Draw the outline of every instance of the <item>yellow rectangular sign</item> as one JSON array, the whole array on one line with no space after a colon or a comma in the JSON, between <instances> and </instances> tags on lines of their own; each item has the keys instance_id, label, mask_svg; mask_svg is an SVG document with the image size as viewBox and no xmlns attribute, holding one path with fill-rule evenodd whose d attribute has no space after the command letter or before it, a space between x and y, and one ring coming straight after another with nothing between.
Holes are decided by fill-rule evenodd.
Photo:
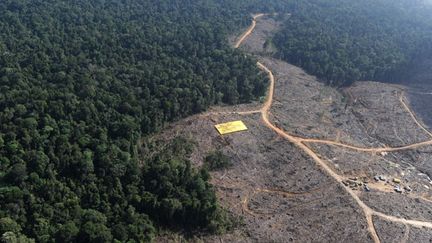
<instances>
[{"instance_id":1,"label":"yellow rectangular sign","mask_svg":"<svg viewBox=\"0 0 432 243\"><path fill-rule=\"evenodd\" d=\"M231 122L215 125L216 128L221 135L242 131L244 131L248 129L245 124L241 121L235 121Z\"/></svg>"}]
</instances>

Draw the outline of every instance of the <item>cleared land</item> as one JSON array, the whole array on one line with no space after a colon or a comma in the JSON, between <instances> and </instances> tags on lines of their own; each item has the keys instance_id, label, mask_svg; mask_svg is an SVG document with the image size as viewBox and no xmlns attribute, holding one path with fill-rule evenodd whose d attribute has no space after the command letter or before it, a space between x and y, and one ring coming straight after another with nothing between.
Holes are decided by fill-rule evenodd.
<instances>
[{"instance_id":1,"label":"cleared land","mask_svg":"<svg viewBox=\"0 0 432 243\"><path fill-rule=\"evenodd\" d=\"M408 106L404 94L404 87L370 82L359 82L342 91L327 87L299 68L273 58L257 55L259 67L269 75L271 83L265 103L229 108L218 108L208 113L189 118L177 123L160 135L159 139L169 139L180 134L195 139L197 146L192 158L198 167L207 151L220 149L233 160L235 166L225 171L213 173L213 182L223 205L233 213L244 217L245 225L233 233L218 237L204 238L208 241L243 242L247 241L306 242L314 241L327 242L380 242L424 240L432 238L432 194L430 190L432 167L427 161L431 160L432 144L431 134ZM244 50L250 54L264 53L256 44L246 44L257 40L262 42L261 23L268 24L269 16L255 15L251 27L241 37L236 46L245 43ZM249 131L220 137L213 127L216 123L242 119L248 127ZM400 193L394 191L399 187Z\"/></svg>"}]
</instances>

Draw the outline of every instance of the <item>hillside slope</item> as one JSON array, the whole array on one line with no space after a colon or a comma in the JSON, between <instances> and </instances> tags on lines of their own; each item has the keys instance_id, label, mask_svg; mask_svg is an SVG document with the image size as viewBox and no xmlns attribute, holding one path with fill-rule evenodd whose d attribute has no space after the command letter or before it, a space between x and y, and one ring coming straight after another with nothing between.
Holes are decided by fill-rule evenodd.
<instances>
[{"instance_id":1,"label":"hillside slope","mask_svg":"<svg viewBox=\"0 0 432 243\"><path fill-rule=\"evenodd\" d=\"M197 144L190 157L197 167L202 165L204 156L210 151L221 150L232 160L233 166L227 169L212 173L213 181L222 204L234 214L244 217L245 225L232 233L221 236L222 240L233 242L280 241L306 242L310 241L331 242L356 239L360 242L388 242L398 238L424 241L432 237L432 217L430 213L432 193L430 188L432 168L427 162L430 158L432 141L426 126L414 117L403 95L404 87L370 82L359 82L345 89L343 94L338 90L326 86L299 68L282 61L257 55L262 69L274 75L274 94L269 93L267 102L260 104L256 103L256 107L238 106L232 109L216 108L210 112L188 118L175 124L158 136L158 139L169 140L179 135L193 139ZM221 137L214 128L214 124L242 119L250 130ZM266 26L268 19L260 18L253 33L245 40L244 51L251 53L262 53L263 50L249 49L258 45L247 43L261 40L260 25ZM209 237L205 241L219 241L219 237ZM395 187L401 188L401 193L394 191Z\"/></svg>"}]
</instances>

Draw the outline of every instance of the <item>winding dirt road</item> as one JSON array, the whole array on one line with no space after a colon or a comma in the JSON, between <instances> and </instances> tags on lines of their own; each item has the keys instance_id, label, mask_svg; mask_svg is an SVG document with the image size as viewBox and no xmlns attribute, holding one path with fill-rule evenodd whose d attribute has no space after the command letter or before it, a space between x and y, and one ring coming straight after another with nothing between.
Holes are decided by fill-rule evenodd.
<instances>
[{"instance_id":1,"label":"winding dirt road","mask_svg":"<svg viewBox=\"0 0 432 243\"><path fill-rule=\"evenodd\" d=\"M405 102L404 99L405 95L402 93L400 97L400 101L403 106L408 112L416 124L424 131L430 136L432 137L432 133L421 123L418 120L414 113Z\"/></svg>"},{"instance_id":2,"label":"winding dirt road","mask_svg":"<svg viewBox=\"0 0 432 243\"><path fill-rule=\"evenodd\" d=\"M432 140L421 142L399 147L392 147L364 148L329 140L319 139L313 139L297 137L290 134L275 126L269 119L269 114L273 101L275 83L275 79L271 70L259 61L257 64L259 68L268 74L270 81L267 98L264 104L260 110L241 112L232 112L238 114L245 114L260 113L264 124L276 133L298 147L315 161L318 166L340 184L343 189L350 195L362 210L366 218L368 226L368 230L374 242L380 242L380 241L373 222L373 216L377 216L385 220L403 224L407 226L432 228L432 222L423 221L401 218L385 214L372 209L361 200L357 193L348 187L344 186L342 182L345 178L337 173L309 147L308 148L307 143L318 143L337 146L362 152L370 152L374 153L383 152L391 152L414 149L423 146L432 145ZM234 47L238 48L248 36L252 33L255 28L257 19L265 15L266 14L258 14L253 16L252 24L236 43ZM416 123L420 127L431 136L432 135L416 118L414 114L403 100L402 95L400 100L404 107L410 114ZM245 211L253 215L257 215L247 207L249 197L245 197L242 201ZM260 191L267 192L274 192L273 190L267 189L260 189Z\"/></svg>"},{"instance_id":3,"label":"winding dirt road","mask_svg":"<svg viewBox=\"0 0 432 243\"><path fill-rule=\"evenodd\" d=\"M245 31L235 44L234 46L235 48L239 48L240 46L248 36L252 33L256 26L256 23L257 19L266 15L268 14L260 13L258 14L253 15L252 23L249 28Z\"/></svg>"}]
</instances>

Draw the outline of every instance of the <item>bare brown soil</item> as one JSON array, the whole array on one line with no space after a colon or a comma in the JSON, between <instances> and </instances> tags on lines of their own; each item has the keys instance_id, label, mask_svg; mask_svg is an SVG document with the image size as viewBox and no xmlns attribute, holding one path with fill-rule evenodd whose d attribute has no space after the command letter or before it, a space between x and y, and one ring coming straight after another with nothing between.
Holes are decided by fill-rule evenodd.
<instances>
[{"instance_id":1,"label":"bare brown soil","mask_svg":"<svg viewBox=\"0 0 432 243\"><path fill-rule=\"evenodd\" d=\"M284 62L267 57L257 56L259 67L270 76L270 84L267 99L261 107L239 106L233 111L215 109L208 113L191 117L177 123L159 136L164 139L169 139L179 134L193 138L198 144L192 158L198 167L209 150L220 149L232 159L235 165L226 171L213 173L213 181L222 204L234 214L243 216L245 223L243 227L230 234L203 238L204 241L249 242L343 242L347 241L362 242L410 242L414 239L425 239L432 236L432 198L430 177L432 166L426 162L431 159L432 140L430 131L417 117L407 104L404 94L404 87L370 82L358 82L342 92L324 85L298 68ZM213 127L216 123L242 119L250 129L246 132L220 136ZM268 16L255 15L252 25L241 37L235 47L254 40L254 31L258 31L261 22L265 23ZM263 53L259 50L245 48L248 53ZM400 194L394 191L397 186L402 189ZM383 180L375 180L379 174ZM254 48L260 45L247 45Z\"/></svg>"}]
</instances>

